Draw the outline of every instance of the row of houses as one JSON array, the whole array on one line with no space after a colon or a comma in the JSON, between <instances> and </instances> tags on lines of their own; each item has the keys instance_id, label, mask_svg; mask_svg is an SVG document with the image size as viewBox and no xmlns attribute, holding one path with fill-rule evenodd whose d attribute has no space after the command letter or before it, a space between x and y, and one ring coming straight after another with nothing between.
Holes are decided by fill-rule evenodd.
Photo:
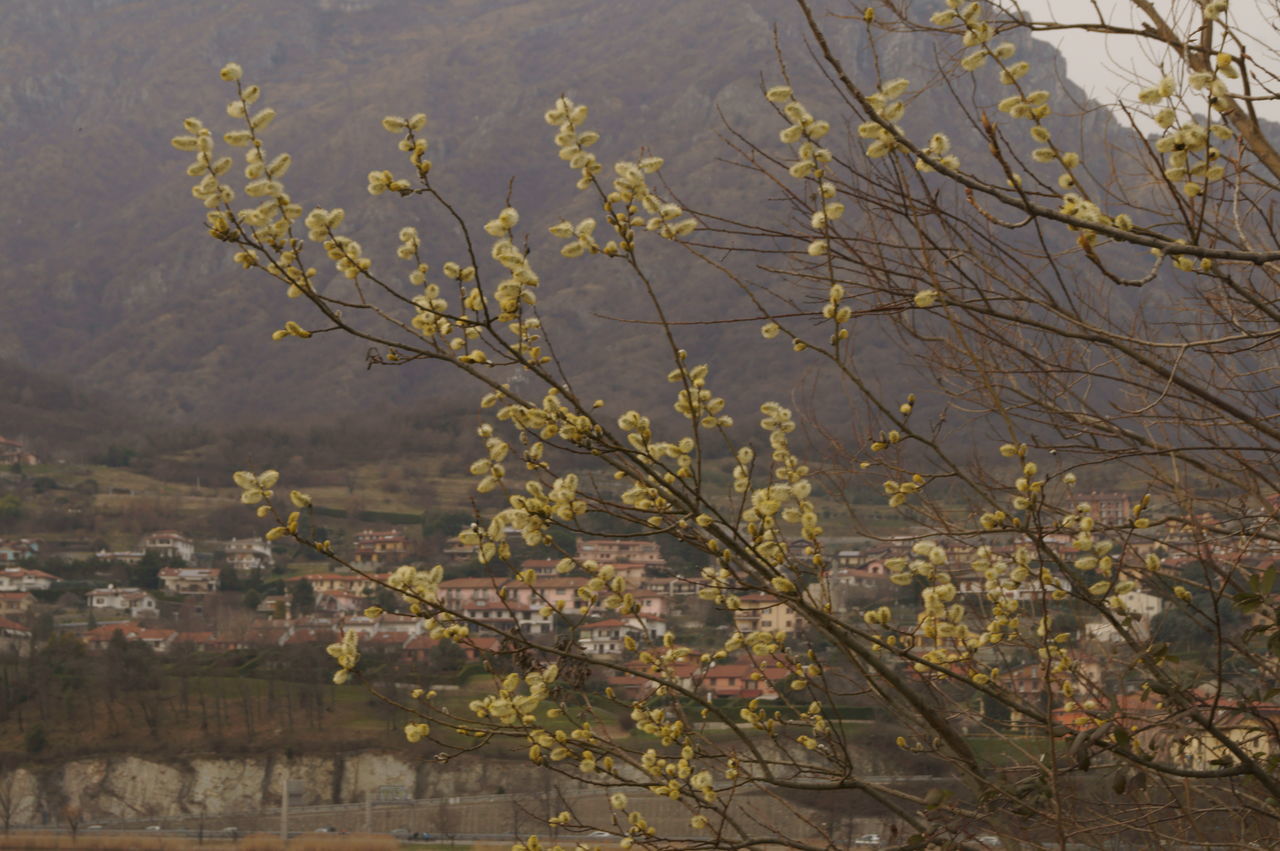
<instances>
[{"instance_id":1,"label":"row of houses","mask_svg":"<svg viewBox=\"0 0 1280 851\"><path fill-rule=\"evenodd\" d=\"M438 640L429 639L418 619L388 617L375 620L369 618L335 619L320 614L287 621L259 619L231 632L189 631L153 625L137 620L104 624L84 632L83 641L91 650L100 651L106 649L119 633L125 641L139 641L164 654L182 645L197 652L215 653L242 650L279 648L300 645L328 645L338 640L346 629L353 629L360 633L363 650L370 650L379 647L408 654L405 658L423 660L422 652L438 645Z\"/></svg>"},{"instance_id":2,"label":"row of houses","mask_svg":"<svg viewBox=\"0 0 1280 851\"><path fill-rule=\"evenodd\" d=\"M98 558L123 562L127 564L137 564L149 553L153 553L169 564L178 563L190 566L197 563L196 541L177 530L161 530L142 536L136 550L118 551L99 550L96 554ZM274 557L269 544L260 537L248 538L235 538L214 543L215 551L223 556L227 564L242 573L268 570L274 566Z\"/></svg>"},{"instance_id":3,"label":"row of houses","mask_svg":"<svg viewBox=\"0 0 1280 851\"><path fill-rule=\"evenodd\" d=\"M140 642L163 654L182 648L209 653L296 647L323 647L338 640L347 629L357 633L362 654L384 652L410 663L426 663L441 644L423 630L419 619L385 617L374 619L359 616L341 619L317 615L286 622L262 621L231 636L205 631L183 631L134 621L102 625L86 632L82 638L91 651L104 652L119 635L123 640ZM772 684L792 674L777 664L758 666L743 657L703 664L679 663L675 672L679 682L694 692L716 698L772 698L778 695ZM615 618L588 624L579 631L579 643L587 654L606 656L620 650L624 636L660 632L662 625L648 618L641 627L635 621ZM635 673L611 675L607 684L619 693L638 696L652 688L652 681ZM498 646L498 639L481 637L463 651L469 659ZM30 636L19 625L13 625L21 636ZM5 623L0 619L0 641L4 637Z\"/></svg>"},{"instance_id":4,"label":"row of houses","mask_svg":"<svg viewBox=\"0 0 1280 851\"><path fill-rule=\"evenodd\" d=\"M787 668L770 660L754 661L740 654L707 663L688 661L674 663L664 678L675 682L686 691L707 699L772 700L778 698L780 685L795 674ZM644 676L637 668L635 673L617 673L608 677L606 684L620 697L635 700L643 699L652 694L658 683L652 677Z\"/></svg>"},{"instance_id":5,"label":"row of houses","mask_svg":"<svg viewBox=\"0 0 1280 851\"><path fill-rule=\"evenodd\" d=\"M161 530L142 536L136 550L120 551L99 551L97 557L137 564L147 553L155 553L166 561L192 565L196 563L198 554L195 540L177 530ZM399 529L380 530L366 529L354 535L354 559L357 564L386 565L403 563L411 553L409 537ZM222 555L228 565L243 573L266 570L274 566L274 558L269 544L260 537L233 539L213 543L214 553Z\"/></svg>"},{"instance_id":6,"label":"row of houses","mask_svg":"<svg viewBox=\"0 0 1280 851\"><path fill-rule=\"evenodd\" d=\"M107 587L89 591L86 596L89 609L109 609L129 612L130 617L148 617L158 614L158 602L151 592L135 587L118 587L110 583ZM162 589L170 594L187 595L204 595L216 593L220 586L220 573L217 569L197 567L171 567L161 569L158 574Z\"/></svg>"}]
</instances>

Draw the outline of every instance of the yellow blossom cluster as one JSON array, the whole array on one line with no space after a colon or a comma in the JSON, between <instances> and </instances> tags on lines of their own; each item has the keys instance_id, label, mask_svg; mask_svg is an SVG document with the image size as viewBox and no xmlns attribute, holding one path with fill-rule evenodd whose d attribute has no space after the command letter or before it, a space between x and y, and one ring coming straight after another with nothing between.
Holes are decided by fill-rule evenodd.
<instances>
[{"instance_id":1,"label":"yellow blossom cluster","mask_svg":"<svg viewBox=\"0 0 1280 851\"><path fill-rule=\"evenodd\" d=\"M188 169L188 175L202 177L192 191L210 210L207 217L210 235L219 240L240 242L243 247L235 253L234 260L244 268L259 267L288 285L288 294L295 298L309 288L317 271L300 263L302 243L293 236L292 227L302 216L302 208L291 200L281 180L292 164L291 156L283 152L269 158L261 134L277 115L269 106L254 113L250 109L261 96L261 89L255 85L246 85L241 81L242 71L234 62L224 67L220 75L224 80L235 83L238 95L226 106L228 115L243 120L245 128L226 132L222 140L234 147L245 147L244 193L247 197L263 199L257 205L236 211L229 206L237 194L222 179L233 163L230 157L213 158L213 134L196 118L188 118L183 124L189 135L176 137L171 141L177 149L196 151L196 160ZM276 332L274 338L310 336L288 326L284 334ZM267 259L250 245L277 252Z\"/></svg>"},{"instance_id":2,"label":"yellow blossom cluster","mask_svg":"<svg viewBox=\"0 0 1280 851\"><path fill-rule=\"evenodd\" d=\"M1212 183L1222 180L1227 174L1220 149L1212 142L1231 140L1235 134L1228 126L1192 116L1179 124L1175 100L1179 94L1177 84L1171 76L1165 76L1156 84L1140 90L1138 100L1143 104L1159 108L1152 117L1165 132L1155 145L1156 150L1164 156L1164 178L1171 183L1179 184L1185 196L1192 198L1202 195ZM1190 74L1186 82L1192 91L1204 91L1211 107L1220 111L1228 109L1228 91L1224 78L1238 77L1233 57L1226 53L1218 53L1210 70ZM1184 255L1175 255L1174 265L1185 270L1193 268L1193 259Z\"/></svg>"},{"instance_id":3,"label":"yellow blossom cluster","mask_svg":"<svg viewBox=\"0 0 1280 851\"><path fill-rule=\"evenodd\" d=\"M345 212L341 208L330 210L317 208L311 211L304 220L310 240L320 243L328 258L334 262L335 270L349 281L369 272L372 267L372 260L363 255L363 249L359 242L335 231L344 222Z\"/></svg>"},{"instance_id":4,"label":"yellow blossom cluster","mask_svg":"<svg viewBox=\"0 0 1280 851\"><path fill-rule=\"evenodd\" d=\"M433 604L439 602L439 586L443 578L443 567L437 564L428 570L422 570L411 565L402 565L392 572L385 582L388 587L401 593L403 597L409 604L414 614L419 614L426 610L422 604Z\"/></svg>"},{"instance_id":5,"label":"yellow blossom cluster","mask_svg":"<svg viewBox=\"0 0 1280 851\"><path fill-rule=\"evenodd\" d=\"M867 156L873 159L883 157L904 147L895 134L901 135L901 128L896 124L905 114L905 104L900 99L910 86L909 80L902 78L896 78L885 83L877 90L866 97L867 104L878 120L869 120L860 124L857 130L859 137L870 140L865 152Z\"/></svg>"},{"instance_id":6,"label":"yellow blossom cluster","mask_svg":"<svg viewBox=\"0 0 1280 851\"><path fill-rule=\"evenodd\" d=\"M341 640L327 647L327 653L334 658L339 667L333 677L333 683L342 684L348 681L358 665L360 654L358 648L359 635L353 630L347 629Z\"/></svg>"},{"instance_id":7,"label":"yellow blossom cluster","mask_svg":"<svg viewBox=\"0 0 1280 851\"><path fill-rule=\"evenodd\" d=\"M525 483L525 492L512 494L509 499L510 507L494 516L505 525L521 533L523 539L528 546L541 546L547 543L547 531L555 522L566 523L585 513L588 505L578 495L579 480L577 474L569 473L554 480L549 489L535 479Z\"/></svg>"},{"instance_id":8,"label":"yellow blossom cluster","mask_svg":"<svg viewBox=\"0 0 1280 851\"><path fill-rule=\"evenodd\" d=\"M646 175L654 173L662 167L663 161L661 157L649 156L635 162L623 160L614 164L615 176L611 190L606 196L606 204L609 211L608 220L619 236L619 241L607 243L602 249L605 254L616 254L619 250L633 251L635 246L635 230L641 227L666 239L673 240L691 234L699 225L694 218L679 219L685 212L679 204L665 200L648 185Z\"/></svg>"},{"instance_id":9,"label":"yellow blossom cluster","mask_svg":"<svg viewBox=\"0 0 1280 851\"><path fill-rule=\"evenodd\" d=\"M520 726L534 724L537 719L535 713L539 706L548 696L551 685L558 675L558 666L551 665L545 668L528 672L523 677L518 673L510 673L503 678L496 693L471 702L468 707L478 718L491 719L504 726ZM529 736L536 743L545 731L536 731Z\"/></svg>"},{"instance_id":10,"label":"yellow blossom cluster","mask_svg":"<svg viewBox=\"0 0 1280 851\"><path fill-rule=\"evenodd\" d=\"M536 305L536 290L541 280L530 264L527 252L518 248L512 238L514 229L519 220L518 212L509 205L485 225L486 232L496 239L489 254L509 275L495 287L493 297L498 307L497 321L514 323L519 317L523 307ZM521 352L533 362L544 362L541 352L535 345L537 336L533 331L540 326L536 321L512 324L512 329L523 348Z\"/></svg>"},{"instance_id":11,"label":"yellow blossom cluster","mask_svg":"<svg viewBox=\"0 0 1280 851\"><path fill-rule=\"evenodd\" d=\"M688 369L682 361L678 367L670 372L667 377L669 382L688 385L679 391L674 407L683 416L705 428L727 427L732 425L732 418L721 414L725 405L725 399L714 396L706 386L706 381L709 370L708 364L700 364ZM691 459L682 454L681 469L689 469Z\"/></svg>"},{"instance_id":12,"label":"yellow blossom cluster","mask_svg":"<svg viewBox=\"0 0 1280 851\"><path fill-rule=\"evenodd\" d=\"M566 221L554 225L548 230L552 235L569 241L559 250L562 256L570 258L576 258L588 253L598 253L602 249L593 237L597 224L594 218L585 218L575 225Z\"/></svg>"},{"instance_id":13,"label":"yellow blossom cluster","mask_svg":"<svg viewBox=\"0 0 1280 851\"><path fill-rule=\"evenodd\" d=\"M833 155L829 149L818 145L819 141L829 133L831 125L827 121L815 118L803 104L794 97L791 87L779 85L766 90L766 99L772 103L779 104L782 114L790 123L779 135L782 143L795 146L796 161L789 167L790 174L797 179L809 177L820 179L826 164L832 161Z\"/></svg>"},{"instance_id":14,"label":"yellow blossom cluster","mask_svg":"<svg viewBox=\"0 0 1280 851\"><path fill-rule=\"evenodd\" d=\"M270 500L274 494L272 489L279 480L279 472L274 470L268 470L258 474L254 474L248 471L239 471L233 474L233 482L242 489L241 501L246 504L256 504L266 500Z\"/></svg>"},{"instance_id":15,"label":"yellow blossom cluster","mask_svg":"<svg viewBox=\"0 0 1280 851\"><path fill-rule=\"evenodd\" d=\"M427 116L421 112L409 118L394 116L385 116L382 121L382 127L390 133L403 133L404 137L399 143L399 149L409 154L410 163L424 183L433 165L425 156L428 148L428 140L418 136L417 132L424 128L427 122ZM370 174L370 193L378 194L388 188L398 191L403 191L409 188L408 182L404 181L394 187L380 179L379 185L384 188L374 193L373 175Z\"/></svg>"},{"instance_id":16,"label":"yellow blossom cluster","mask_svg":"<svg viewBox=\"0 0 1280 851\"><path fill-rule=\"evenodd\" d=\"M999 83L1017 88L1016 93L1000 99L998 109L1016 119L1031 121L1030 135L1040 146L1031 151L1031 159L1037 163L1058 163L1063 169L1057 180L1058 186L1065 191L1078 185L1074 170L1080 165L1081 157L1075 152L1061 150L1053 143L1051 133L1041 121L1050 114L1049 92L1044 90L1028 90L1019 82L1031 69L1027 61L1013 61L1017 48L1012 42L991 43L996 34L995 28L982 17L982 4L976 0L963 4L958 0L946 0L947 8L934 14L930 20L937 26L955 28L962 32L964 46L971 49L960 61L960 67L969 72L976 72L991 59L997 64ZM1019 185L1018 175L1013 175L1011 182L1015 187ZM1100 214L1085 221L1102 221Z\"/></svg>"},{"instance_id":17,"label":"yellow blossom cluster","mask_svg":"<svg viewBox=\"0 0 1280 851\"><path fill-rule=\"evenodd\" d=\"M560 158L568 162L569 166L581 172L577 187L581 190L588 188L603 169L595 155L586 150L599 140L599 134L594 131L584 131L580 129L586 121L588 110L586 105L576 104L568 97L560 97L552 109L547 112L544 117L547 123L557 127L555 142L559 149Z\"/></svg>"}]
</instances>

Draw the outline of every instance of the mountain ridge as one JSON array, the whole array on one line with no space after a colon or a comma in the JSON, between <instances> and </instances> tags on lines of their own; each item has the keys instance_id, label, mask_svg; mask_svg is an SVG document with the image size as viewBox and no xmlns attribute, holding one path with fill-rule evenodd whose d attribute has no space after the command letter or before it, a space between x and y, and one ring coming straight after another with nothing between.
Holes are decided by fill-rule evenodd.
<instances>
[{"instance_id":1,"label":"mountain ridge","mask_svg":"<svg viewBox=\"0 0 1280 851\"><path fill-rule=\"evenodd\" d=\"M101 0L86 7L63 0L15 0L13 20L0 55L0 107L19 118L0 129L0 166L20 177L0 207L10 226L0 245L9 262L0 272L0 357L74 378L138 409L183 421L326 415L336 403L356 408L391 399L429 405L434 395L468 392L443 370L367 370L364 347L353 341L270 342L269 333L289 319L306 320L270 281L253 280L231 264L224 246L208 239L169 139L187 113L218 120L229 90L215 78L217 66L235 58L280 114L267 136L270 149L294 154L289 189L302 205L344 206L369 254L388 267L398 227L418 224L435 268L458 246L441 216L364 193L364 173L371 168L404 168L393 140L377 126L382 114L427 111L436 180L473 222L483 222L502 205L510 187L533 241L549 329L577 382L622 403L669 406L664 382L637 380L639 370L665 375L650 308L639 288L595 264L562 262L543 229L556 220L596 212L556 153L541 113L562 92L590 105L603 160L633 156L643 147L667 158L665 171L692 208L736 210L785 223L794 213L759 202L768 191L733 176L741 171L722 164L724 123L768 145L779 129L759 89L777 76L774 31L786 55L803 56L803 38L793 6L783 0L746 0L728 14L713 0L642 4L580 0L360 0L285 0L265 7L245 0L215 5L153 0ZM756 346L757 322L685 331L692 357L709 360L721 393L740 392L750 410L763 396L793 393L796 382L773 369L774 353ZM674 315L709 319L752 315L733 285L658 249L655 282ZM840 112L820 76L797 58L789 69L805 102ZM862 66L870 66L857 24L832 20L831 42ZM898 65L922 64L927 47L905 36L888 44ZM866 356L898 382L902 358L873 344ZM1051 47L1034 44L1044 75L1061 74L1061 61ZM642 322L599 323L601 314ZM717 34L710 51L704 32Z\"/></svg>"}]
</instances>

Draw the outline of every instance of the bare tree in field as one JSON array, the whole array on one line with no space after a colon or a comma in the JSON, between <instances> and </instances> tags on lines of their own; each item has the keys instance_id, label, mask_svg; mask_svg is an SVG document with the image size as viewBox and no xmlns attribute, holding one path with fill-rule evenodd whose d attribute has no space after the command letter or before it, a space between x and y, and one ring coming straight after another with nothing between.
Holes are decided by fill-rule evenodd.
<instances>
[{"instance_id":1,"label":"bare tree in field","mask_svg":"<svg viewBox=\"0 0 1280 851\"><path fill-rule=\"evenodd\" d=\"M67 804L62 808L61 813L62 818L71 834L73 842L74 842L78 834L80 827L83 822L83 811L78 805L72 804Z\"/></svg>"},{"instance_id":2,"label":"bare tree in field","mask_svg":"<svg viewBox=\"0 0 1280 851\"><path fill-rule=\"evenodd\" d=\"M4 776L0 778L0 820L3 824L4 833L8 834L20 803L15 786L16 775L9 769Z\"/></svg>"},{"instance_id":3,"label":"bare tree in field","mask_svg":"<svg viewBox=\"0 0 1280 851\"><path fill-rule=\"evenodd\" d=\"M444 570L399 567L385 583L436 638L465 646L497 639L492 693L457 711L427 691L402 702L408 739L453 753L496 739L518 742L535 765L600 787L602 806L575 805L551 819L555 828L604 831L646 848L845 847L847 827L829 816L835 802L886 825L881 841L902 848L978 847L996 837L1008 847L1150 847L1262 843L1280 833L1277 576L1280 431L1276 135L1257 113L1277 99L1275 37L1239 26L1227 0L1054 4L1063 18L1038 20L1015 2L878 3L837 16L795 0L811 51L768 70L759 108L776 113L778 138L730 135L731 154L760 188L752 218L683 201L658 178L664 161L592 131L585 106L561 97L546 114L558 155L603 213L580 222L528 222L497 198L494 218L475 228L433 184L423 115L384 119L407 162L367 175L370 193L438 205L458 228L427 243L406 214L396 258L373 262L340 209L303 207L282 181L292 159L268 147L263 133L275 115L235 64L224 67L236 128L219 137L194 118L173 144L189 152L211 235L311 311L276 332L296 342L336 329L359 338L382 364L440 361L473 379L486 419L471 470L488 511L464 536L486 564L510 562L511 530L531 546L554 546L553 528L588 534L605 515L624 538L673 538L705 559L696 592L735 622L728 637L697 646L639 620L636 588L610 564L564 552L557 571L580 581L570 600L515 562L499 596L510 619L478 618L443 595ZM558 358L574 345L537 306L556 266L536 244L646 293L670 373L630 377L670 388L671 410L613 410L567 378ZM1071 30L1130 40L1150 57L1150 76L1116 82L1121 94L1103 109L1081 110L1031 62L1028 35ZM720 321L756 324L766 355L735 354L795 393L749 411L716 391L726 363L693 363L685 342ZM236 473L245 501L276 521L267 538L290 536L345 565L329 544L297 534L307 494L276 495L277 473ZM670 313L655 280L715 271L740 288L741 299L690 317ZM882 537L878 597L847 592L871 568L842 562L824 526L843 508L842 526ZM637 623L608 654L588 653L576 637L608 618ZM847 495L872 483L904 534L891 536ZM331 648L339 682L362 678L358 640L351 634ZM736 664L752 692L738 704L716 699L713 679ZM852 17L865 28L870 65L829 34ZM247 184L235 189L222 141L243 151ZM881 721L871 734L846 715L865 706ZM883 776L865 770L867 755L886 751ZM895 345L902 368L886 373L883 345ZM905 44L915 66L894 67Z\"/></svg>"}]
</instances>

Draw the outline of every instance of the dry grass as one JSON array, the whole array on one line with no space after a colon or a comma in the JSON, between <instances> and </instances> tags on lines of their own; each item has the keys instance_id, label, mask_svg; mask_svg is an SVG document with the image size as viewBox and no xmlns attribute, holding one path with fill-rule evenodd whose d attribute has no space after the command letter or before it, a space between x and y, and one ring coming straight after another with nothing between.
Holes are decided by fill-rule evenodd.
<instances>
[{"instance_id":1,"label":"dry grass","mask_svg":"<svg viewBox=\"0 0 1280 851\"><path fill-rule=\"evenodd\" d=\"M359 849L363 851L398 851L402 845L395 838L384 835L298 836L286 843L278 837L265 834L250 835L236 842L207 838L202 844L193 839L144 836L136 834L110 834L86 833L82 831L74 840L69 834L26 832L11 834L0 837L0 849L32 849L73 849L77 851L189 851L189 849L239 851L340 851L344 849Z\"/></svg>"},{"instance_id":2,"label":"dry grass","mask_svg":"<svg viewBox=\"0 0 1280 851\"><path fill-rule=\"evenodd\" d=\"M45 833L23 832L0 836L0 849L76 849L80 851L124 851L129 848L138 851L182 851L190 847L194 847L194 843L186 839L132 835L118 835L81 832L74 840L71 835L64 833Z\"/></svg>"},{"instance_id":3,"label":"dry grass","mask_svg":"<svg viewBox=\"0 0 1280 851\"><path fill-rule=\"evenodd\" d=\"M338 836L327 836L323 835L294 837L286 844L276 836L262 835L250 836L241 841L237 847L241 851L320 851L335 851L335 849L358 849L372 851L398 851L401 846L399 841L390 836L370 834L351 834Z\"/></svg>"}]
</instances>

